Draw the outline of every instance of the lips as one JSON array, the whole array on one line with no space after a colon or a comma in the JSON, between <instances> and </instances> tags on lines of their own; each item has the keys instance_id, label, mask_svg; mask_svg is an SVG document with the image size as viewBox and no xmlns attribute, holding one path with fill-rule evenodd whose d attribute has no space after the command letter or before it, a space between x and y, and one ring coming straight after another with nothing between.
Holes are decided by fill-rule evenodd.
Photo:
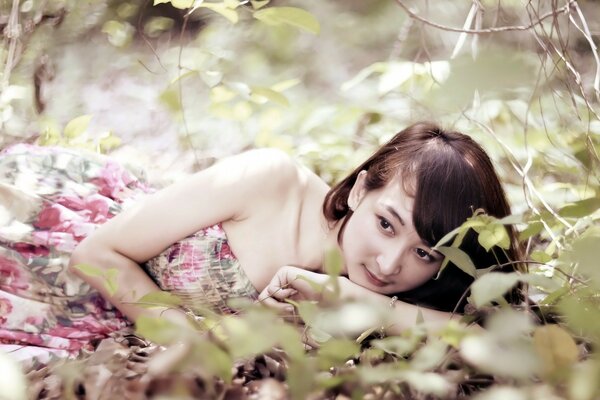
<instances>
[{"instance_id":1,"label":"lips","mask_svg":"<svg viewBox=\"0 0 600 400\"><path fill-rule=\"evenodd\" d=\"M372 285L380 287L387 285L387 282L385 282L381 280L375 276L363 265L364 271L365 271L365 275L367 279Z\"/></svg>"}]
</instances>

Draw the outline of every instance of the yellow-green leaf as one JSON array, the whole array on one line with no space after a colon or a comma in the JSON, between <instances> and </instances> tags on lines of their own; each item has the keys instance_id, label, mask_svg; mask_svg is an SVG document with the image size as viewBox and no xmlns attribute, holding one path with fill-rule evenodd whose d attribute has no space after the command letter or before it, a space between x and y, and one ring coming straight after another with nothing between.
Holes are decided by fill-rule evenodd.
<instances>
[{"instance_id":1,"label":"yellow-green leaf","mask_svg":"<svg viewBox=\"0 0 600 400\"><path fill-rule=\"evenodd\" d=\"M160 4L163 3L171 3L173 7L180 9L186 9L191 8L194 4L195 0L154 0L154 5Z\"/></svg>"},{"instance_id":2,"label":"yellow-green leaf","mask_svg":"<svg viewBox=\"0 0 600 400\"><path fill-rule=\"evenodd\" d=\"M515 273L509 273L491 272L478 278L473 284L471 288L471 297L476 307L480 307L485 305L492 301L501 297L511 289L519 280L519 276Z\"/></svg>"},{"instance_id":3,"label":"yellow-green leaf","mask_svg":"<svg viewBox=\"0 0 600 400\"><path fill-rule=\"evenodd\" d=\"M285 106L289 106L289 102L285 96L278 92L268 88L262 87L251 87L251 93L252 93L251 97L254 101L259 102L263 102L267 100L271 101L278 104Z\"/></svg>"},{"instance_id":4,"label":"yellow-green leaf","mask_svg":"<svg viewBox=\"0 0 600 400\"><path fill-rule=\"evenodd\" d=\"M544 369L547 374L552 375L565 369L576 363L579 357L579 352L576 343L570 334L562 328L557 325L549 325L538 326L534 331L533 340L536 351L543 361Z\"/></svg>"},{"instance_id":5,"label":"yellow-green leaf","mask_svg":"<svg viewBox=\"0 0 600 400\"><path fill-rule=\"evenodd\" d=\"M166 345L174 342L181 336L181 327L164 318L156 317L151 317L143 315L138 317L135 324L136 326L136 332L140 335L156 343Z\"/></svg>"},{"instance_id":6,"label":"yellow-green leaf","mask_svg":"<svg viewBox=\"0 0 600 400\"><path fill-rule=\"evenodd\" d=\"M584 217L593 213L600 208L600 197L592 197L569 204L563 207L559 210L559 214L564 217L580 218Z\"/></svg>"},{"instance_id":7,"label":"yellow-green leaf","mask_svg":"<svg viewBox=\"0 0 600 400\"><path fill-rule=\"evenodd\" d=\"M439 246L436 250L441 253L451 262L464 272L473 277L475 277L476 273L476 268L470 257L465 252L460 249L456 247Z\"/></svg>"},{"instance_id":8,"label":"yellow-green leaf","mask_svg":"<svg viewBox=\"0 0 600 400\"><path fill-rule=\"evenodd\" d=\"M504 249L508 249L510 246L510 239L507 232L505 226L497 223L493 223L488 225L479 232L478 239L479 243L488 251L494 246L498 246Z\"/></svg>"},{"instance_id":9,"label":"yellow-green leaf","mask_svg":"<svg viewBox=\"0 0 600 400\"><path fill-rule=\"evenodd\" d=\"M271 1L269 0L251 0L251 2L253 9L257 10L263 7L269 3Z\"/></svg>"},{"instance_id":10,"label":"yellow-green leaf","mask_svg":"<svg viewBox=\"0 0 600 400\"><path fill-rule=\"evenodd\" d=\"M119 274L119 270L115 268L110 268L104 273L105 282L104 284L107 291L111 296L115 294L117 292L118 288L118 281L117 279Z\"/></svg>"},{"instance_id":11,"label":"yellow-green leaf","mask_svg":"<svg viewBox=\"0 0 600 400\"><path fill-rule=\"evenodd\" d=\"M286 24L306 31L315 35L319 33L320 27L318 20L310 13L302 9L294 7L272 7L254 12L254 18L271 25L277 25Z\"/></svg>"},{"instance_id":12,"label":"yellow-green leaf","mask_svg":"<svg viewBox=\"0 0 600 400\"><path fill-rule=\"evenodd\" d=\"M175 307L181 304L182 300L176 295L172 293L160 290L149 293L141 297L137 302L140 306L145 307Z\"/></svg>"},{"instance_id":13,"label":"yellow-green leaf","mask_svg":"<svg viewBox=\"0 0 600 400\"><path fill-rule=\"evenodd\" d=\"M227 19L234 24L238 22L239 16L236 10L231 8L225 3L202 3L197 6L199 8L206 8L218 13Z\"/></svg>"},{"instance_id":14,"label":"yellow-green leaf","mask_svg":"<svg viewBox=\"0 0 600 400\"><path fill-rule=\"evenodd\" d=\"M92 115L82 115L72 120L68 123L64 129L64 136L69 139L72 139L79 136L84 133L87 129L89 125Z\"/></svg>"},{"instance_id":15,"label":"yellow-green leaf","mask_svg":"<svg viewBox=\"0 0 600 400\"><path fill-rule=\"evenodd\" d=\"M338 248L331 248L326 252L325 257L323 264L324 271L329 275L335 276L339 276L342 271L343 264L343 260L342 255Z\"/></svg>"},{"instance_id":16,"label":"yellow-green leaf","mask_svg":"<svg viewBox=\"0 0 600 400\"><path fill-rule=\"evenodd\" d=\"M72 268L76 269L80 271L84 274L91 277L104 277L104 270L101 268L97 267L87 264L78 264L72 267Z\"/></svg>"}]
</instances>

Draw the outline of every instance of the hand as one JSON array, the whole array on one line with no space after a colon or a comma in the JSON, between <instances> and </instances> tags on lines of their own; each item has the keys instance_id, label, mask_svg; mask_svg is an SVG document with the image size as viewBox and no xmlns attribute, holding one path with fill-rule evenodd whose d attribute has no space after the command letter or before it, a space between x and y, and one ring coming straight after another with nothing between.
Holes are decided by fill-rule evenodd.
<instances>
[{"instance_id":1,"label":"hand","mask_svg":"<svg viewBox=\"0 0 600 400\"><path fill-rule=\"evenodd\" d=\"M294 313L294 306L286 302L287 299L298 301L317 301L322 298L324 289L319 290L319 287L325 287L330 278L328 275L305 270L301 268L292 266L284 266L278 270L269 283L259 295L259 302L288 315Z\"/></svg>"}]
</instances>

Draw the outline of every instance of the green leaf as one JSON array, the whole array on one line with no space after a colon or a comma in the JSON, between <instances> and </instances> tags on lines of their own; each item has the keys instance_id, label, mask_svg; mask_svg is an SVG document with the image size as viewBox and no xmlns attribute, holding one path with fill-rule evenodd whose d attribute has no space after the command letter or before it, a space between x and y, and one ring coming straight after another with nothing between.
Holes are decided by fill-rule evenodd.
<instances>
[{"instance_id":1,"label":"green leaf","mask_svg":"<svg viewBox=\"0 0 600 400\"><path fill-rule=\"evenodd\" d=\"M592 197L569 204L561 208L558 212L561 216L569 218L581 218L590 215L600 208L600 197Z\"/></svg>"},{"instance_id":2,"label":"green leaf","mask_svg":"<svg viewBox=\"0 0 600 400\"><path fill-rule=\"evenodd\" d=\"M286 97L282 94L276 91L269 88L263 87L258 87L254 86L256 87L251 87L251 98L255 101L259 103L267 101L267 100L287 107L290 105Z\"/></svg>"},{"instance_id":3,"label":"green leaf","mask_svg":"<svg viewBox=\"0 0 600 400\"><path fill-rule=\"evenodd\" d=\"M99 139L98 144L98 145L100 152L105 153L121 145L122 141L121 140L118 136L115 136L112 132L108 132L108 134Z\"/></svg>"},{"instance_id":4,"label":"green leaf","mask_svg":"<svg viewBox=\"0 0 600 400\"><path fill-rule=\"evenodd\" d=\"M238 22L239 16L236 10L231 8L225 3L204 3L199 4L196 8L206 8L211 10L221 15L227 19L234 24Z\"/></svg>"},{"instance_id":5,"label":"green leaf","mask_svg":"<svg viewBox=\"0 0 600 400\"><path fill-rule=\"evenodd\" d=\"M571 335L562 328L557 325L544 325L536 328L534 332L533 339L535 349L537 353L543 361L543 366L546 374L553 375L560 372L576 363L579 357L579 351L575 342Z\"/></svg>"},{"instance_id":6,"label":"green leaf","mask_svg":"<svg viewBox=\"0 0 600 400\"><path fill-rule=\"evenodd\" d=\"M226 383L230 383L232 379L232 372L234 369L234 363L232 357L226 352L213 343L207 340L200 340L195 342L190 355L190 360L194 360L192 365L198 365L207 372L222 379ZM170 396L167 398L175 398Z\"/></svg>"},{"instance_id":7,"label":"green leaf","mask_svg":"<svg viewBox=\"0 0 600 400\"><path fill-rule=\"evenodd\" d=\"M519 276L515 273L510 273L490 272L476 280L471 287L471 297L476 307L481 307L501 297L511 289L519 280Z\"/></svg>"},{"instance_id":8,"label":"green leaf","mask_svg":"<svg viewBox=\"0 0 600 400\"><path fill-rule=\"evenodd\" d=\"M253 9L257 10L263 7L269 3L271 1L269 0L251 0L251 2Z\"/></svg>"},{"instance_id":9,"label":"green leaf","mask_svg":"<svg viewBox=\"0 0 600 400\"><path fill-rule=\"evenodd\" d=\"M110 295L112 296L113 295L117 292L118 288L118 281L117 279L119 274L119 270L116 268L109 268L105 273L104 277L105 279L105 287Z\"/></svg>"},{"instance_id":10,"label":"green leaf","mask_svg":"<svg viewBox=\"0 0 600 400\"><path fill-rule=\"evenodd\" d=\"M326 253L323 264L324 271L329 275L335 277L339 276L341 274L343 266L343 257L338 247L329 249Z\"/></svg>"},{"instance_id":11,"label":"green leaf","mask_svg":"<svg viewBox=\"0 0 600 400\"><path fill-rule=\"evenodd\" d=\"M475 277L476 273L476 268L471 259L465 252L458 248L454 247L441 246L436 248L442 254L451 262L464 272L473 277Z\"/></svg>"},{"instance_id":12,"label":"green leaf","mask_svg":"<svg viewBox=\"0 0 600 400\"><path fill-rule=\"evenodd\" d=\"M87 264L78 264L71 267L80 271L84 274L91 277L104 277L104 269Z\"/></svg>"},{"instance_id":13,"label":"green leaf","mask_svg":"<svg viewBox=\"0 0 600 400\"><path fill-rule=\"evenodd\" d=\"M320 27L318 20L310 13L302 9L294 7L270 7L270 8L259 10L254 13L254 18L271 25L277 25L286 24L306 31L315 35L319 33Z\"/></svg>"},{"instance_id":14,"label":"green leaf","mask_svg":"<svg viewBox=\"0 0 600 400\"><path fill-rule=\"evenodd\" d=\"M479 243L488 251L493 247L498 246L504 249L508 249L510 246L510 239L507 231L504 225L493 223L488 225L483 229L479 232L478 239Z\"/></svg>"},{"instance_id":15,"label":"green leaf","mask_svg":"<svg viewBox=\"0 0 600 400\"><path fill-rule=\"evenodd\" d=\"M536 250L531 253L530 258L534 261L542 263L547 263L551 261L552 261L552 257L545 252L544 251Z\"/></svg>"},{"instance_id":16,"label":"green leaf","mask_svg":"<svg viewBox=\"0 0 600 400\"><path fill-rule=\"evenodd\" d=\"M102 28L102 32L107 34L108 40L113 46L120 47L124 47L130 43L134 33L135 29L132 25L127 22L123 22L114 20L109 20L103 24Z\"/></svg>"},{"instance_id":17,"label":"green leaf","mask_svg":"<svg viewBox=\"0 0 600 400\"><path fill-rule=\"evenodd\" d=\"M156 5L164 3L171 3L173 7L180 9L186 9L190 8L194 5L195 1L196 0L154 0L153 6L154 5Z\"/></svg>"},{"instance_id":18,"label":"green leaf","mask_svg":"<svg viewBox=\"0 0 600 400\"><path fill-rule=\"evenodd\" d=\"M527 227L522 231L519 234L519 240L522 241L526 240L533 236L538 234L542 231L543 227L543 224L539 221L533 221L529 223L528 223Z\"/></svg>"},{"instance_id":19,"label":"green leaf","mask_svg":"<svg viewBox=\"0 0 600 400\"><path fill-rule=\"evenodd\" d=\"M592 283L596 288L600 288L600 268L598 268L598 260L600 260L600 227L592 227L572 242L571 247L560 256L559 260L565 263L573 263L577 264L578 271L582 274L590 278Z\"/></svg>"},{"instance_id":20,"label":"green leaf","mask_svg":"<svg viewBox=\"0 0 600 400\"><path fill-rule=\"evenodd\" d=\"M332 339L322 344L318 351L317 356L320 368L323 369L327 369L331 367L345 363L350 358L358 355L360 351L360 347L354 340L346 339Z\"/></svg>"},{"instance_id":21,"label":"green leaf","mask_svg":"<svg viewBox=\"0 0 600 400\"><path fill-rule=\"evenodd\" d=\"M413 353L422 339L419 335L411 335L407 337L397 336L392 336L377 340L372 340L371 345L375 348L380 349L387 353L400 357L404 357Z\"/></svg>"},{"instance_id":22,"label":"green leaf","mask_svg":"<svg viewBox=\"0 0 600 400\"><path fill-rule=\"evenodd\" d=\"M87 129L91 120L92 115L82 115L68 122L64 129L64 136L69 139L72 139L77 137L84 133Z\"/></svg>"},{"instance_id":23,"label":"green leaf","mask_svg":"<svg viewBox=\"0 0 600 400\"><path fill-rule=\"evenodd\" d=\"M176 307L182 304L181 298L174 294L170 292L160 290L158 291L151 292L141 297L137 302L140 306L145 307L151 308L156 307Z\"/></svg>"},{"instance_id":24,"label":"green leaf","mask_svg":"<svg viewBox=\"0 0 600 400\"><path fill-rule=\"evenodd\" d=\"M167 318L152 317L143 315L138 317L135 323L137 333L147 339L158 344L167 345L173 343L181 337L181 327L166 319Z\"/></svg>"}]
</instances>

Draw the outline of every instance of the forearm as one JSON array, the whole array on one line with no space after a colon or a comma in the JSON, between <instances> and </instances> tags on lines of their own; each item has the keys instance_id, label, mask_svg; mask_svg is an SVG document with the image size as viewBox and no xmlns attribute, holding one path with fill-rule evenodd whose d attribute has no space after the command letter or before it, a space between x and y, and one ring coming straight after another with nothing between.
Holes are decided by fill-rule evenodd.
<instances>
[{"instance_id":1,"label":"forearm","mask_svg":"<svg viewBox=\"0 0 600 400\"><path fill-rule=\"evenodd\" d=\"M160 317L169 319L176 323L186 323L186 317L182 312L168 309L164 307L144 307L137 303L142 296L161 290L136 262L112 250L100 246L88 245L84 241L72 254L69 264L70 270L89 284L128 318L134 323L141 316ZM88 265L105 272L113 269L117 271L111 288L107 283L107 276L98 276L86 273L75 266L83 264Z\"/></svg>"},{"instance_id":2,"label":"forearm","mask_svg":"<svg viewBox=\"0 0 600 400\"><path fill-rule=\"evenodd\" d=\"M389 308L390 312L388 323L385 327L387 333L393 335L399 334L406 330L416 326L418 320L422 317L422 324L428 331L433 332L438 330L443 327L452 319L459 319L461 315L439 311L410 304L399 300L394 301L388 296L373 292L363 287L348 281L349 284L341 285L341 298L370 301L380 307Z\"/></svg>"}]
</instances>

